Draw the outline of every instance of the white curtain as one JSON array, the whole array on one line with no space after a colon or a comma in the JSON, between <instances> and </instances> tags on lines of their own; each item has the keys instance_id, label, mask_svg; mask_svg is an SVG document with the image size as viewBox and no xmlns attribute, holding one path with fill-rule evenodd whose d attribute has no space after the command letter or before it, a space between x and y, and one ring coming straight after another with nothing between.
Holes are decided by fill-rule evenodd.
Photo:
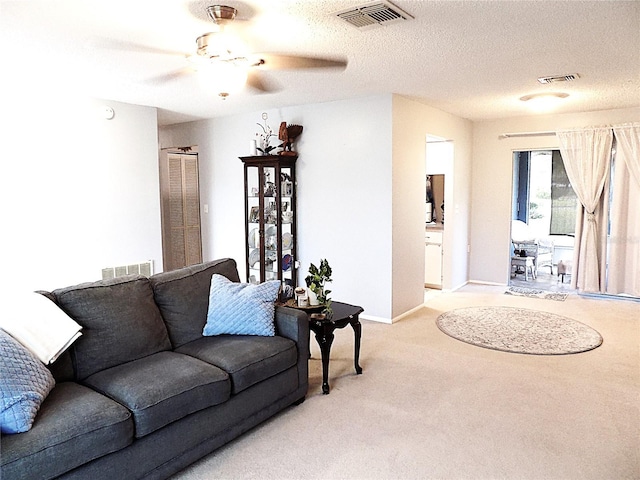
<instances>
[{"instance_id":1,"label":"white curtain","mask_svg":"<svg viewBox=\"0 0 640 480\"><path fill-rule=\"evenodd\" d=\"M611 160L611 150L613 137L611 128L594 128L574 131L557 131L562 158L568 177L582 206L576 231L572 285L586 292L604 292L606 288L606 263L608 194L603 194L608 183Z\"/></svg>"},{"instance_id":2,"label":"white curtain","mask_svg":"<svg viewBox=\"0 0 640 480\"><path fill-rule=\"evenodd\" d=\"M611 231L609 265L607 288L607 293L614 294L625 294L640 297L640 123L635 123L613 127L616 141L616 151L611 212Z\"/></svg>"}]
</instances>

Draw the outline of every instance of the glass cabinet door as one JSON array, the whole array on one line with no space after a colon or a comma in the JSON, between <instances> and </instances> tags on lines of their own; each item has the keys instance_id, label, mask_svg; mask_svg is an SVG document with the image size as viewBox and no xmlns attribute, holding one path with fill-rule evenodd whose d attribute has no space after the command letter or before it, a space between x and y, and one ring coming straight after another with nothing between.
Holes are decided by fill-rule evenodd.
<instances>
[{"instance_id":1,"label":"glass cabinet door","mask_svg":"<svg viewBox=\"0 0 640 480\"><path fill-rule=\"evenodd\" d=\"M261 267L263 263L263 252L261 252L261 241L264 230L263 215L261 214L262 204L262 188L260 180L260 167L246 167L245 172L247 188L247 199L246 204L248 209L246 213L248 234L246 252L249 272L248 279L248 283L262 283L264 280Z\"/></svg>"},{"instance_id":2,"label":"glass cabinet door","mask_svg":"<svg viewBox=\"0 0 640 480\"><path fill-rule=\"evenodd\" d=\"M285 285L291 285L294 289L297 284L295 277L295 267L294 263L295 257L295 225L294 221L295 209L294 185L292 167L283 167L280 171L280 187L279 210L278 214L280 225L280 233L279 237L280 241L278 256L280 263L278 267L281 274L280 278L284 281Z\"/></svg>"},{"instance_id":3,"label":"glass cabinet door","mask_svg":"<svg viewBox=\"0 0 640 480\"><path fill-rule=\"evenodd\" d=\"M264 201L263 214L264 222L262 239L264 250L264 280L266 281L280 278L278 275L278 241L279 219L277 202L278 198L275 179L277 174L277 169L273 167L264 167L262 170L263 177Z\"/></svg>"}]
</instances>

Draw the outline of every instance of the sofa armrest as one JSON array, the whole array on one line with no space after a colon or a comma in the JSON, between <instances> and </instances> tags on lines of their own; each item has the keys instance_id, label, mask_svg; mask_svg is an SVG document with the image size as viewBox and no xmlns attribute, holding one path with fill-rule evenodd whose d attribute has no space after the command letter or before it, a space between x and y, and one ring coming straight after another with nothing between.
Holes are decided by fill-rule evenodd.
<instances>
[{"instance_id":1,"label":"sofa armrest","mask_svg":"<svg viewBox=\"0 0 640 480\"><path fill-rule=\"evenodd\" d=\"M276 306L275 313L275 318L276 334L292 340L296 343L298 354L297 362L299 378L299 386L305 386L305 391L308 384L309 339L309 321L306 313L300 310L288 307Z\"/></svg>"}]
</instances>

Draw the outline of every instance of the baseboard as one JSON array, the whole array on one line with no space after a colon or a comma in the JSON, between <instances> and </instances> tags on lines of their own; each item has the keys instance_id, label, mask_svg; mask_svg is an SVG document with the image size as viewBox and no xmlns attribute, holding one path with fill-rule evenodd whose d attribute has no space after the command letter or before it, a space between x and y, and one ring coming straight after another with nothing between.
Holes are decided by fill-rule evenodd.
<instances>
[{"instance_id":1,"label":"baseboard","mask_svg":"<svg viewBox=\"0 0 640 480\"><path fill-rule=\"evenodd\" d=\"M423 308L424 308L424 304L421 304L403 313L398 316L391 319L384 317L379 317L367 315L360 315L360 319L367 320L387 324L392 324L407 316L408 316Z\"/></svg>"},{"instance_id":2,"label":"baseboard","mask_svg":"<svg viewBox=\"0 0 640 480\"><path fill-rule=\"evenodd\" d=\"M509 285L506 283L497 282L493 282L474 280L470 280L466 283L471 284L487 285L492 286L499 286L506 287Z\"/></svg>"},{"instance_id":3,"label":"baseboard","mask_svg":"<svg viewBox=\"0 0 640 480\"><path fill-rule=\"evenodd\" d=\"M398 316L393 318L390 323L394 323L420 310L424 307L424 303L423 303L403 313Z\"/></svg>"},{"instance_id":4,"label":"baseboard","mask_svg":"<svg viewBox=\"0 0 640 480\"><path fill-rule=\"evenodd\" d=\"M366 315L362 315L362 314L358 317L361 319L380 323L391 324L393 323L391 319L385 317L381 317Z\"/></svg>"},{"instance_id":5,"label":"baseboard","mask_svg":"<svg viewBox=\"0 0 640 480\"><path fill-rule=\"evenodd\" d=\"M449 293L454 292L462 288L468 284L469 283L471 283L468 281L466 281L461 284L457 286L450 289L442 290L445 292Z\"/></svg>"}]
</instances>

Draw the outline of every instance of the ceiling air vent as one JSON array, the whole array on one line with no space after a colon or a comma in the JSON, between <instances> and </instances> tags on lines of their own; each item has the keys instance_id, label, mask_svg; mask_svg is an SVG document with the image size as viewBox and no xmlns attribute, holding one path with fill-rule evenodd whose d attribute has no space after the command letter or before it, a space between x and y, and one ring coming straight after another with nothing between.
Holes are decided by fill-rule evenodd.
<instances>
[{"instance_id":1,"label":"ceiling air vent","mask_svg":"<svg viewBox=\"0 0 640 480\"><path fill-rule=\"evenodd\" d=\"M412 19L413 17L389 2L374 2L347 10L336 13L337 16L358 29L368 29Z\"/></svg>"},{"instance_id":2,"label":"ceiling air vent","mask_svg":"<svg viewBox=\"0 0 640 480\"><path fill-rule=\"evenodd\" d=\"M557 76L553 76L541 77L537 79L539 83L544 84L559 82L566 82L574 80L579 78L579 74L575 73L576 74L570 74Z\"/></svg>"}]
</instances>

